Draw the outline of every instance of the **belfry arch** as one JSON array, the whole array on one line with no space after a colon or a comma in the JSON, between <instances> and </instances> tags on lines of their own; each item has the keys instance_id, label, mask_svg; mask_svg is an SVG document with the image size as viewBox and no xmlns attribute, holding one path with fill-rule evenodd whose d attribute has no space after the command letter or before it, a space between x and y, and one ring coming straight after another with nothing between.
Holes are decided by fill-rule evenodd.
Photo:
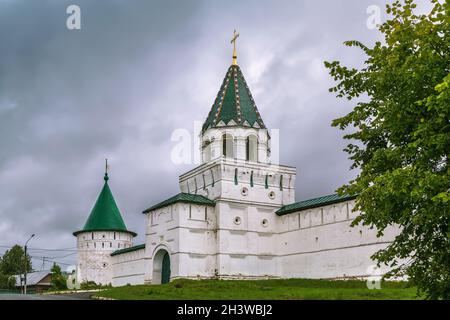
<instances>
[{"instance_id":1,"label":"belfry arch","mask_svg":"<svg viewBox=\"0 0 450 320\"><path fill-rule=\"evenodd\" d=\"M229 133L224 133L222 136L222 155L227 158L235 158L235 154L234 137Z\"/></svg>"},{"instance_id":2,"label":"belfry arch","mask_svg":"<svg viewBox=\"0 0 450 320\"><path fill-rule=\"evenodd\" d=\"M247 136L246 141L246 161L254 162L258 162L258 139L256 135L250 134L252 135Z\"/></svg>"}]
</instances>

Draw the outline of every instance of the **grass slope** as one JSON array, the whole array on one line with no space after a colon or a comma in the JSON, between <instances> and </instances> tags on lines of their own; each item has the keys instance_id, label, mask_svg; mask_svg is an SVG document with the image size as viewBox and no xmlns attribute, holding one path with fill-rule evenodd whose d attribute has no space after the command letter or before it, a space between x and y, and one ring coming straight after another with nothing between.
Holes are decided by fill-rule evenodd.
<instances>
[{"instance_id":1,"label":"grass slope","mask_svg":"<svg viewBox=\"0 0 450 320\"><path fill-rule=\"evenodd\" d=\"M418 299L415 288L409 287L407 282L383 282L380 289L368 290L365 281L354 280L340 281L300 279L266 280L251 281L247 280L196 280L178 279L168 284L162 285L143 285L116 287L100 292L96 295L109 298L131 300L167 300L171 299L190 300L201 300L205 299L218 300L236 299L241 300L247 299L252 300L273 299L277 300L300 299L328 300L339 299L357 299L361 300L372 299Z\"/></svg>"}]
</instances>

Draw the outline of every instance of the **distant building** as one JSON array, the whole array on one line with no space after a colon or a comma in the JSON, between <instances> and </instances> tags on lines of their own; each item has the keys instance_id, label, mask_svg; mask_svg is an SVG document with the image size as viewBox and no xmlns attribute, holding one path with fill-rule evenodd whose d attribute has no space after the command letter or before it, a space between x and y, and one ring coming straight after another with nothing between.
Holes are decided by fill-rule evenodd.
<instances>
[{"instance_id":1,"label":"distant building","mask_svg":"<svg viewBox=\"0 0 450 320\"><path fill-rule=\"evenodd\" d=\"M52 271L46 270L42 271L27 273L27 292L32 293L30 292L40 293L51 288ZM20 288L22 286L20 277L24 275L15 275L16 283L16 287Z\"/></svg>"}]
</instances>

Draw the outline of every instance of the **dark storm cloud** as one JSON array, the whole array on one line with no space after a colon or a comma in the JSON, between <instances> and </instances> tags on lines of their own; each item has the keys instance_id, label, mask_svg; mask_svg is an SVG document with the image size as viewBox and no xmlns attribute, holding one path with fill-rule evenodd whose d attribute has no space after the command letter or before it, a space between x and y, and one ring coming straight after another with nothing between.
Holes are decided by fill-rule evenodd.
<instances>
[{"instance_id":1,"label":"dark storm cloud","mask_svg":"<svg viewBox=\"0 0 450 320\"><path fill-rule=\"evenodd\" d=\"M170 159L172 131L178 128L193 129L193 121L203 121L208 112L231 60L230 36L234 28L239 30L238 60L266 124L281 131L281 163L298 167L297 200L330 193L353 176L346 155L341 151L345 144L338 130L330 127L331 120L350 111L350 103L337 100L326 91L332 84L322 62L337 59L356 65L362 61L362 55L356 50L342 47L343 40L358 39L369 44L378 38L378 32L366 28L366 7L383 1L124 1L0 1L0 245L22 244L29 234L37 233L32 246L47 248L75 247L75 240L71 233L82 227L102 185L103 159L109 157L111 165L111 187L128 227L140 233L137 242L143 241L145 219L140 212L148 206L178 192L178 175L194 166L172 164ZM81 6L82 30L67 30L65 9L70 3ZM63 261L74 262L74 255Z\"/></svg>"}]
</instances>

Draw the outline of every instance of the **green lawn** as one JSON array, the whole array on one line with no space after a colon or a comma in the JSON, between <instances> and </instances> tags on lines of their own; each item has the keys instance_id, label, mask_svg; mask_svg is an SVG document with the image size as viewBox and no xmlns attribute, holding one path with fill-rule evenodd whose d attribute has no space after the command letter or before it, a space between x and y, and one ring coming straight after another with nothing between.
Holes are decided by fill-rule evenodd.
<instances>
[{"instance_id":1,"label":"green lawn","mask_svg":"<svg viewBox=\"0 0 450 320\"><path fill-rule=\"evenodd\" d=\"M168 284L162 285L149 285L127 286L112 288L98 293L97 296L130 300L191 299L195 300L208 299L217 300L236 299L240 300L247 299L251 300L272 299L282 300L291 299L357 299L361 300L372 299L418 299L415 288L409 287L407 282L383 282L380 289L368 290L366 282L357 280L339 281L300 279L266 280L251 281L245 280L194 280L178 279Z\"/></svg>"}]
</instances>

